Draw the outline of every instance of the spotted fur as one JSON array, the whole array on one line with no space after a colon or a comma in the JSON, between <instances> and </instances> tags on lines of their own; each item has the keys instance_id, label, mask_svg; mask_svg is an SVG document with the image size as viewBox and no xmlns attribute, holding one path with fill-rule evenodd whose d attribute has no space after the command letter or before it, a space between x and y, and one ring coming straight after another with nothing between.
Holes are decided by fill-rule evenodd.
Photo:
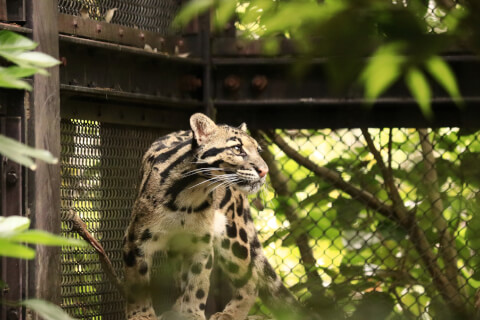
<instances>
[{"instance_id":1,"label":"spotted fur","mask_svg":"<svg viewBox=\"0 0 480 320\"><path fill-rule=\"evenodd\" d=\"M264 255L252 219L247 194L257 192L264 183L269 168L259 154L260 147L256 141L246 133L246 125L236 128L224 125L218 125L202 114L194 114L190 120L192 130L176 132L163 137L154 142L143 158L143 175L137 198L133 210L132 219L125 236L124 254L125 274L128 294L126 311L128 319L157 319L148 291L153 254L159 251L170 257L176 257L180 263L178 270L178 278L181 294L170 311L160 317L166 319L174 313L188 319L205 320L206 302L209 290L209 278L215 258L233 284L233 298L222 312L213 315L211 319L218 320L245 319L258 294L268 292L269 301L285 301L296 305L296 300L285 288Z\"/></svg>"}]
</instances>

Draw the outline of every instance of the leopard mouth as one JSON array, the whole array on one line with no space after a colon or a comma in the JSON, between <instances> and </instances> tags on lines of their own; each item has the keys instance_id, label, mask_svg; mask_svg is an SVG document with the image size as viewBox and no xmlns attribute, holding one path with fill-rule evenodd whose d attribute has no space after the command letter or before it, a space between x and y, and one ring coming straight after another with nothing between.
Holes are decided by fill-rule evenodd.
<instances>
[{"instance_id":1,"label":"leopard mouth","mask_svg":"<svg viewBox=\"0 0 480 320\"><path fill-rule=\"evenodd\" d=\"M258 178L260 179L253 180L249 180L243 179L237 182L236 183L237 187L243 192L250 194L252 194L257 193L264 184L265 182L265 178Z\"/></svg>"}]
</instances>

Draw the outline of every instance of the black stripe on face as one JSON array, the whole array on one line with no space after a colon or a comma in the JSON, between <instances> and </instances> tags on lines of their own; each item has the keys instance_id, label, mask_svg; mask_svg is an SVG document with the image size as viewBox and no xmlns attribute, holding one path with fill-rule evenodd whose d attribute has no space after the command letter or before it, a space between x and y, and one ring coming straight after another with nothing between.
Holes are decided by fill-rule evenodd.
<instances>
[{"instance_id":1,"label":"black stripe on face","mask_svg":"<svg viewBox=\"0 0 480 320\"><path fill-rule=\"evenodd\" d=\"M211 204L208 198L207 200L206 200L201 204L197 207L193 208L193 212L200 212L205 210L210 207Z\"/></svg>"},{"instance_id":2,"label":"black stripe on face","mask_svg":"<svg viewBox=\"0 0 480 320\"><path fill-rule=\"evenodd\" d=\"M208 150L200 156L200 159L206 159L206 158L215 156L221 153L227 149L228 148L212 148Z\"/></svg>"},{"instance_id":3,"label":"black stripe on face","mask_svg":"<svg viewBox=\"0 0 480 320\"><path fill-rule=\"evenodd\" d=\"M230 188L227 188L225 194L225 195L220 204L220 208L222 208L228 203L231 198L232 194Z\"/></svg>"}]
</instances>

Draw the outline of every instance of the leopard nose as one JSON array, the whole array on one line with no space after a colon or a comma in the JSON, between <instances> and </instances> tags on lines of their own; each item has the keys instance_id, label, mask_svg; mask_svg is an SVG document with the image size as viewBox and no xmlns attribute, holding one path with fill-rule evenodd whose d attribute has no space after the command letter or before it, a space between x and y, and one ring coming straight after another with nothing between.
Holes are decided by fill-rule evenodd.
<instances>
[{"instance_id":1,"label":"leopard nose","mask_svg":"<svg viewBox=\"0 0 480 320\"><path fill-rule=\"evenodd\" d=\"M262 168L257 168L257 172L259 176L263 178L264 177L266 176L269 170L268 171L268 167L260 167Z\"/></svg>"}]
</instances>

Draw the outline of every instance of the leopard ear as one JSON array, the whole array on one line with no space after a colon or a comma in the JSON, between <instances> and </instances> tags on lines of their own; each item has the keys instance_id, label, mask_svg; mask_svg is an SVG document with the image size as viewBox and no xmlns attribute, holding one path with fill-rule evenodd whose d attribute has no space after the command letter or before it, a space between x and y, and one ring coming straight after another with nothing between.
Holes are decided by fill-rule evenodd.
<instances>
[{"instance_id":1,"label":"leopard ear","mask_svg":"<svg viewBox=\"0 0 480 320\"><path fill-rule=\"evenodd\" d=\"M247 126L245 122L243 122L238 128L243 131L246 132L247 132Z\"/></svg>"},{"instance_id":2,"label":"leopard ear","mask_svg":"<svg viewBox=\"0 0 480 320\"><path fill-rule=\"evenodd\" d=\"M216 124L208 117L201 113L196 113L190 117L190 124L193 131L194 137L199 145L201 145L207 141L216 130L217 128Z\"/></svg>"}]
</instances>

